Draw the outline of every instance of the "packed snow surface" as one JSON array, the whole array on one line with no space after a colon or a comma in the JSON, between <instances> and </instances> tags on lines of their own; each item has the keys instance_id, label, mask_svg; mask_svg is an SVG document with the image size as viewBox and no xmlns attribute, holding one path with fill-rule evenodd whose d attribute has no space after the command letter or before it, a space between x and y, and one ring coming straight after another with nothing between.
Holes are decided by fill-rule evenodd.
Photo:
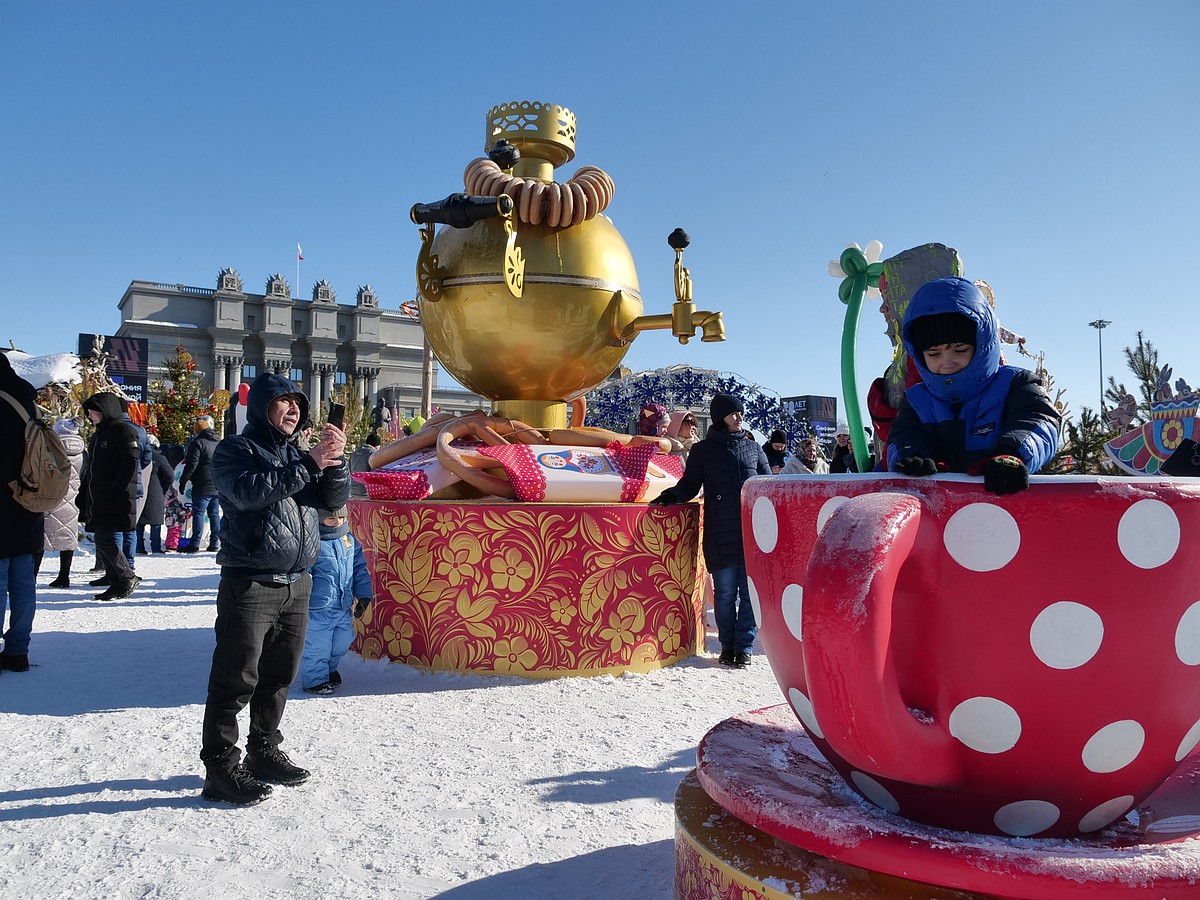
<instances>
[{"instance_id":1,"label":"packed snow surface","mask_svg":"<svg viewBox=\"0 0 1200 900\"><path fill-rule=\"evenodd\" d=\"M345 683L334 697L307 695L294 686L282 727L286 751L315 775L302 787L280 787L261 805L238 809L201 800L200 727L212 646L217 569L212 554L138 557L142 586L126 601L97 603L87 583L92 558L77 553L70 590L46 589L59 564L51 553L42 567L29 671L0 676L0 857L0 898L53 898L445 898L449 900L512 898L669 898L673 888L673 795L706 731L731 715L784 701L761 652L747 671L718 667L712 630L707 654L653 674L540 681L431 672L350 655L340 667Z\"/></svg>"}]
</instances>

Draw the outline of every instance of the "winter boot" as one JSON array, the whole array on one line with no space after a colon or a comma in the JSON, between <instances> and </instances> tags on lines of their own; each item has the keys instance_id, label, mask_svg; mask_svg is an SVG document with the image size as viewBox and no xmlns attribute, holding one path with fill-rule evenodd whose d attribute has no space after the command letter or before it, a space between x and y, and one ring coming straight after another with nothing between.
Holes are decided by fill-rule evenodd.
<instances>
[{"instance_id":1,"label":"winter boot","mask_svg":"<svg viewBox=\"0 0 1200 900\"><path fill-rule=\"evenodd\" d=\"M70 586L69 577L74 551L70 550L60 551L59 561L60 559L59 573L56 579L48 583L48 587L57 588L67 588Z\"/></svg>"},{"instance_id":2,"label":"winter boot","mask_svg":"<svg viewBox=\"0 0 1200 900\"><path fill-rule=\"evenodd\" d=\"M293 764L285 752L276 747L267 746L254 751L247 750L245 768L259 781L291 786L303 783L310 777L311 772Z\"/></svg>"},{"instance_id":3,"label":"winter boot","mask_svg":"<svg viewBox=\"0 0 1200 900\"><path fill-rule=\"evenodd\" d=\"M257 780L240 762L230 767L226 760L206 764L206 775L202 795L205 800L229 803L238 806L244 806L256 804L266 799L272 792L272 787Z\"/></svg>"},{"instance_id":4,"label":"winter boot","mask_svg":"<svg viewBox=\"0 0 1200 900\"><path fill-rule=\"evenodd\" d=\"M29 669L28 654L20 654L0 653L0 669L16 672L27 672Z\"/></svg>"}]
</instances>

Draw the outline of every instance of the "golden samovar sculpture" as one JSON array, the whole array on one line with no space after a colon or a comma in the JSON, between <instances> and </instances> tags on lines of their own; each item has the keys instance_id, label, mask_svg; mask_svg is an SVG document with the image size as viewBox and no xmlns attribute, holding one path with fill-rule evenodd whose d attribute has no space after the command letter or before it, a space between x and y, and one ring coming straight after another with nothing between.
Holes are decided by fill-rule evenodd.
<instances>
[{"instance_id":1,"label":"golden samovar sculpture","mask_svg":"<svg viewBox=\"0 0 1200 900\"><path fill-rule=\"evenodd\" d=\"M613 180L601 169L585 165L564 183L554 182L554 170L575 157L576 116L564 107L525 101L496 106L486 113L486 157L470 162L463 177L466 190L437 203L414 205L410 216L422 227L417 276L422 324L432 349L446 371L467 388L493 401L493 414L521 420L543 430L567 425L567 405L594 388L618 366L638 331L667 328L685 344L699 329L703 341L724 341L721 313L695 310L689 274L681 259L689 237L679 228L668 239L675 252L675 303L670 314L645 316L636 269L626 243L603 212L614 196Z\"/></svg>"}]
</instances>

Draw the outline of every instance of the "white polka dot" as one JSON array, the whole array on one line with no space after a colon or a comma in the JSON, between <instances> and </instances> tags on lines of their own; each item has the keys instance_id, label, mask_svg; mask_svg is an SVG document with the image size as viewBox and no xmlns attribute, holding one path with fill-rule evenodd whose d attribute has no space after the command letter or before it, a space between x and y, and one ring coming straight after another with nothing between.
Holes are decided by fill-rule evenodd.
<instances>
[{"instance_id":1,"label":"white polka dot","mask_svg":"<svg viewBox=\"0 0 1200 900\"><path fill-rule=\"evenodd\" d=\"M1190 836L1200 832L1200 815L1190 814L1185 814L1156 820L1146 825L1145 830L1146 834L1165 835L1183 835Z\"/></svg>"},{"instance_id":2,"label":"white polka dot","mask_svg":"<svg viewBox=\"0 0 1200 900\"><path fill-rule=\"evenodd\" d=\"M773 551L777 544L779 533L778 517L773 503L767 496L760 496L754 502L751 515L752 529L758 547L764 553L769 553Z\"/></svg>"},{"instance_id":3,"label":"white polka dot","mask_svg":"<svg viewBox=\"0 0 1200 900\"><path fill-rule=\"evenodd\" d=\"M1097 613L1086 605L1069 601L1060 601L1047 606L1035 619L1030 631L1030 641L1033 651L1044 664L1054 669L1071 669L1082 665L1090 660L1098 650L1102 640L1104 631L1103 621Z\"/></svg>"},{"instance_id":4,"label":"white polka dot","mask_svg":"<svg viewBox=\"0 0 1200 900\"><path fill-rule=\"evenodd\" d=\"M792 707L802 722L810 732L820 738L824 738L823 732L818 724L811 702L802 692L795 688L789 688L788 697Z\"/></svg>"},{"instance_id":5,"label":"white polka dot","mask_svg":"<svg viewBox=\"0 0 1200 900\"><path fill-rule=\"evenodd\" d=\"M1121 720L1110 724L1097 731L1086 743L1082 753L1083 764L1091 771L1098 773L1110 773L1123 768L1134 761L1143 748L1145 740L1145 731L1139 723L1133 720Z\"/></svg>"},{"instance_id":6,"label":"white polka dot","mask_svg":"<svg viewBox=\"0 0 1200 900\"><path fill-rule=\"evenodd\" d=\"M749 597L751 604L755 622L761 629L763 626L763 621L759 596L757 589L752 579L748 577L747 582Z\"/></svg>"},{"instance_id":7,"label":"white polka dot","mask_svg":"<svg viewBox=\"0 0 1200 900\"><path fill-rule=\"evenodd\" d=\"M1192 752L1200 741L1200 721L1197 721L1189 730L1181 741L1176 753L1175 758L1177 762L1181 761Z\"/></svg>"},{"instance_id":8,"label":"white polka dot","mask_svg":"<svg viewBox=\"0 0 1200 900\"><path fill-rule=\"evenodd\" d=\"M858 771L851 771L851 781L867 799L885 811L896 815L900 808L899 804L886 788L869 775Z\"/></svg>"},{"instance_id":9,"label":"white polka dot","mask_svg":"<svg viewBox=\"0 0 1200 900\"><path fill-rule=\"evenodd\" d=\"M823 504L817 515L816 525L817 533L820 533L829 519L838 508L851 498L844 496L836 496L831 498Z\"/></svg>"},{"instance_id":10,"label":"white polka dot","mask_svg":"<svg viewBox=\"0 0 1200 900\"><path fill-rule=\"evenodd\" d=\"M994 823L1000 831L1016 837L1029 836L1041 832L1054 825L1061 814L1055 805L1042 800L1025 800L1008 804L998 810L994 817Z\"/></svg>"},{"instance_id":11,"label":"white polka dot","mask_svg":"<svg viewBox=\"0 0 1200 900\"><path fill-rule=\"evenodd\" d=\"M1178 658L1186 665L1200 665L1200 602L1192 604L1184 613L1176 629L1175 642L1175 647Z\"/></svg>"},{"instance_id":12,"label":"white polka dot","mask_svg":"<svg viewBox=\"0 0 1200 900\"><path fill-rule=\"evenodd\" d=\"M1135 799L1132 795L1126 795L1109 800L1097 806L1081 819L1078 826L1078 830L1083 833L1089 833L1105 827L1124 815L1134 805Z\"/></svg>"},{"instance_id":13,"label":"white polka dot","mask_svg":"<svg viewBox=\"0 0 1200 900\"><path fill-rule=\"evenodd\" d=\"M1000 507L989 503L975 503L964 507L953 514L945 526L943 541L950 556L960 565L972 571L987 572L1001 569L1013 559L1018 551L1021 538L1019 526L1011 514Z\"/></svg>"},{"instance_id":14,"label":"white polka dot","mask_svg":"<svg viewBox=\"0 0 1200 900\"><path fill-rule=\"evenodd\" d=\"M1156 568L1168 562L1174 555L1180 543L1180 526L1174 511L1165 503L1159 500L1147 499L1134 503L1121 517L1117 536L1119 548L1126 559L1134 565L1144 569Z\"/></svg>"},{"instance_id":15,"label":"white polka dot","mask_svg":"<svg viewBox=\"0 0 1200 900\"><path fill-rule=\"evenodd\" d=\"M1013 747L1019 739L1022 728L1019 715L1011 706L997 699L988 697L974 697L958 704L949 716L949 728L951 735L970 748L985 753L993 754L1005 752Z\"/></svg>"},{"instance_id":16,"label":"white polka dot","mask_svg":"<svg viewBox=\"0 0 1200 900\"><path fill-rule=\"evenodd\" d=\"M789 584L784 590L781 603L783 617L788 628L797 641L802 640L802 610L803 588L796 584Z\"/></svg>"}]
</instances>

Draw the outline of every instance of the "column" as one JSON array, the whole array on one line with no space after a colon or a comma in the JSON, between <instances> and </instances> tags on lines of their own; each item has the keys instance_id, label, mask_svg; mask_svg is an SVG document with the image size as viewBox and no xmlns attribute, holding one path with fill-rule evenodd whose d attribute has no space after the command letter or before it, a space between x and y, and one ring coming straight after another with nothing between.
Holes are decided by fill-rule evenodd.
<instances>
[{"instance_id":1,"label":"column","mask_svg":"<svg viewBox=\"0 0 1200 900\"><path fill-rule=\"evenodd\" d=\"M308 394L310 405L317 403L321 398L321 387L320 364L314 363L310 366Z\"/></svg>"},{"instance_id":2,"label":"column","mask_svg":"<svg viewBox=\"0 0 1200 900\"><path fill-rule=\"evenodd\" d=\"M324 398L330 395L333 385L333 379L334 365L330 364L321 364L321 389L319 397Z\"/></svg>"},{"instance_id":3,"label":"column","mask_svg":"<svg viewBox=\"0 0 1200 900\"><path fill-rule=\"evenodd\" d=\"M214 391L225 390L227 389L225 362L225 357L221 356L213 356L213 379Z\"/></svg>"},{"instance_id":4,"label":"column","mask_svg":"<svg viewBox=\"0 0 1200 900\"><path fill-rule=\"evenodd\" d=\"M368 372L367 394L364 399L368 401L368 406L374 407L375 400L378 389L378 377L380 373L380 368L372 368L366 371Z\"/></svg>"}]
</instances>

